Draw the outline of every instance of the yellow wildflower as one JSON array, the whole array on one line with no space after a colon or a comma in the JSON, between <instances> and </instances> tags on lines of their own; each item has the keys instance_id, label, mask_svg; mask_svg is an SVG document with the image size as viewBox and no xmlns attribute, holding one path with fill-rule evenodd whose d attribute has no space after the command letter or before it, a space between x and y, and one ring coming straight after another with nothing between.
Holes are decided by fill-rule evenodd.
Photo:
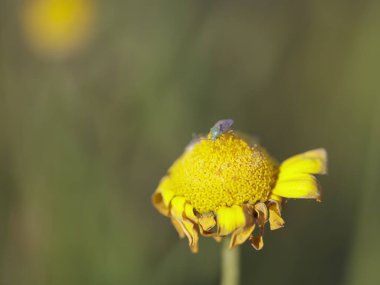
<instances>
[{"instance_id":1,"label":"yellow wildflower","mask_svg":"<svg viewBox=\"0 0 380 285\"><path fill-rule=\"evenodd\" d=\"M152 197L153 205L164 215L169 217L181 237L187 236L191 250L197 252L199 234L213 237L217 240L231 234L230 248L237 246L249 239L253 247L258 250L263 247L263 235L264 225L269 221L270 229L274 230L284 226L284 221L281 216L281 206L284 198L303 198L320 200L320 192L317 181L313 174L325 174L327 157L325 149L312 150L289 158L279 165L269 155L264 149L244 136L227 129L232 125L232 120L221 120L213 127L207 137L201 137L190 144L182 155L170 168L167 175L162 179Z\"/></svg>"},{"instance_id":2,"label":"yellow wildflower","mask_svg":"<svg viewBox=\"0 0 380 285\"><path fill-rule=\"evenodd\" d=\"M94 16L94 5L93 0L30 0L25 3L22 15L25 33L32 48L39 52L57 55L66 55L72 53L82 46L89 36Z\"/></svg>"}]
</instances>

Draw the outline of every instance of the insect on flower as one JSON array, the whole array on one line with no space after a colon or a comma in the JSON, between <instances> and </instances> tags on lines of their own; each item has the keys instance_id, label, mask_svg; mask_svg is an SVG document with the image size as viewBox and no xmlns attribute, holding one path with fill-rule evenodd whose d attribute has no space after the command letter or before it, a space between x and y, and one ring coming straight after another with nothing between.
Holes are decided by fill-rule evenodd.
<instances>
[{"instance_id":1,"label":"insect on flower","mask_svg":"<svg viewBox=\"0 0 380 285\"><path fill-rule=\"evenodd\" d=\"M219 120L210 130L210 136L211 140L216 140L220 135L228 130L233 125L234 121L231 119L226 119L224 120Z\"/></svg>"},{"instance_id":2,"label":"insect on flower","mask_svg":"<svg viewBox=\"0 0 380 285\"><path fill-rule=\"evenodd\" d=\"M268 221L271 230L279 229L285 225L281 215L281 207L284 200L291 198L320 200L320 189L314 174L325 174L327 170L327 155L324 149L316 149L293 156L279 164L260 146L244 135L240 136L229 128L233 125L233 120L220 120L212 127L207 137L203 136L193 142L169 169L167 175L163 177L152 197L152 203L160 213L170 218L173 225L181 238L187 236L190 248L194 252L198 252L198 244L199 234L219 240L230 235L230 249L249 240L252 246L259 251L263 246L263 238L264 226Z\"/></svg>"}]
</instances>

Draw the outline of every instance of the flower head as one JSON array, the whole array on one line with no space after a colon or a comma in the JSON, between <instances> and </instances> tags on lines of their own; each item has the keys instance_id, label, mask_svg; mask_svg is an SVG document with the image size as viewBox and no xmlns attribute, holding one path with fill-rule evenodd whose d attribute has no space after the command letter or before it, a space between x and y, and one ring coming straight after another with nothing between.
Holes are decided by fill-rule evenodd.
<instances>
[{"instance_id":1,"label":"flower head","mask_svg":"<svg viewBox=\"0 0 380 285\"><path fill-rule=\"evenodd\" d=\"M153 205L163 214L169 217L181 237L187 236L191 250L197 252L199 234L213 237L217 240L231 234L230 245L231 249L249 239L254 249L261 249L263 245L263 234L264 226L268 221L272 230L283 227L284 222L281 216L281 205L284 198L306 198L320 200L320 193L318 184L313 174L326 174L326 153L324 149L317 149L291 157L279 165L269 155L264 149L245 136L239 135L231 130L224 129L216 135L214 125L207 137L200 137L191 143L184 152L170 168L167 175L162 179L152 197ZM253 233L257 226L257 234Z\"/></svg>"}]
</instances>

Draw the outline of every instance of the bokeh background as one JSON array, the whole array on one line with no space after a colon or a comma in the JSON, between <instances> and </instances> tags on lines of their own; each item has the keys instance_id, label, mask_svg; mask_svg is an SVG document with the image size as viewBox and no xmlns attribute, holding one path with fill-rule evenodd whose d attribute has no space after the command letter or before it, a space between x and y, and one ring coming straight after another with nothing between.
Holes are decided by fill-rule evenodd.
<instances>
[{"instance_id":1,"label":"bokeh background","mask_svg":"<svg viewBox=\"0 0 380 285\"><path fill-rule=\"evenodd\" d=\"M313 148L325 147L329 154L329 175L320 179L323 189L323 203L308 201L289 201L284 208L285 228L274 232L266 231L264 249L258 253L247 244L242 247L242 284L380 284L380 180L380 2L375 0L351 1L258 0L248 1L190 1L0 0L0 284L218 284L220 272L220 245L211 240L201 239L199 254L191 254L185 240L179 240L169 221L152 208L150 198L159 180L191 139L193 133L205 133L220 118L234 118L236 129L255 135L278 160Z\"/></svg>"}]
</instances>

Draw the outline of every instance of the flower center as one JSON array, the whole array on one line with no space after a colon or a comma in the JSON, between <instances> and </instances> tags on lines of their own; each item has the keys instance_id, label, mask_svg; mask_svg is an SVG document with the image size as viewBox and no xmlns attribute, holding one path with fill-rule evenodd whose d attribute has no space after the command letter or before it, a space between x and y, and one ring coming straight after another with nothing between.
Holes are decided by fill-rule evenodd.
<instances>
[{"instance_id":1,"label":"flower center","mask_svg":"<svg viewBox=\"0 0 380 285\"><path fill-rule=\"evenodd\" d=\"M248 202L266 201L276 180L278 171L278 167L272 160L264 150L257 146L251 146L244 140L232 133L225 133L215 140L203 139L194 145L192 149L184 153L174 164L169 170L169 174L172 185L172 190L176 195L185 197L199 213L205 213L215 211L224 206L241 205Z\"/></svg>"}]
</instances>

